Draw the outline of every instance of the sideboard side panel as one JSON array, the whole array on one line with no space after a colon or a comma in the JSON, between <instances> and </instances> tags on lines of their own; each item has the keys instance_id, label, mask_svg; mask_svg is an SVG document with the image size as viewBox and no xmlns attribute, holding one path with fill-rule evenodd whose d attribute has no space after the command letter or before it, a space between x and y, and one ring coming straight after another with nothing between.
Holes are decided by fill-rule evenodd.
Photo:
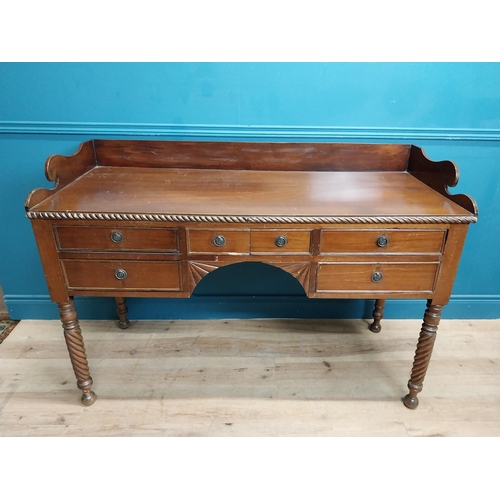
<instances>
[{"instance_id":1,"label":"sideboard side panel","mask_svg":"<svg viewBox=\"0 0 500 500\"><path fill-rule=\"evenodd\" d=\"M52 301L57 302L64 302L69 300L64 278L60 264L55 238L52 221L36 220L32 220L32 225L44 271L50 295Z\"/></svg>"},{"instance_id":2,"label":"sideboard side panel","mask_svg":"<svg viewBox=\"0 0 500 500\"><path fill-rule=\"evenodd\" d=\"M436 287L433 299L433 303L444 305L448 303L450 298L462 252L468 228L468 224L452 224L449 228L446 240L441 264Z\"/></svg>"}]
</instances>

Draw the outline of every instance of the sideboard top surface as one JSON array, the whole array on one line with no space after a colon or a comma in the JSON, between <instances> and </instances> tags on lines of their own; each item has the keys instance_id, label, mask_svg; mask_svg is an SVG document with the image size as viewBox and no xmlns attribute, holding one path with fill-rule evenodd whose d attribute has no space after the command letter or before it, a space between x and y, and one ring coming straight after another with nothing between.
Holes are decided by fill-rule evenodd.
<instances>
[{"instance_id":1,"label":"sideboard top surface","mask_svg":"<svg viewBox=\"0 0 500 500\"><path fill-rule=\"evenodd\" d=\"M456 186L459 177L458 166L447 160L434 162L428 159L422 149L412 145L289 143L266 143L90 140L82 144L73 156L52 155L45 164L46 179L55 183L52 189L36 189L29 194L25 206L30 219L89 219L203 222L366 223L469 223L477 221L477 207L473 199L463 194L451 194L447 188Z\"/></svg>"},{"instance_id":2,"label":"sideboard top surface","mask_svg":"<svg viewBox=\"0 0 500 500\"><path fill-rule=\"evenodd\" d=\"M441 195L425 184L406 172L340 172L227 170L221 169L118 167L95 167L30 209L39 212L127 213L168 214L284 216L462 216L471 215L468 211Z\"/></svg>"}]
</instances>

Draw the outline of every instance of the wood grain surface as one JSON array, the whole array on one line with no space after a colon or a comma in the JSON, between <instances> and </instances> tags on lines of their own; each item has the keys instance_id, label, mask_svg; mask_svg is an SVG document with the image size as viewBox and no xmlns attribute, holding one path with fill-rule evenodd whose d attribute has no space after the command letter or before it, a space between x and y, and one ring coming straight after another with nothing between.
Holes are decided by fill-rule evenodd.
<instances>
[{"instance_id":1,"label":"wood grain surface","mask_svg":"<svg viewBox=\"0 0 500 500\"><path fill-rule=\"evenodd\" d=\"M472 215L468 211L444 197L406 172L369 172L259 171L233 170L230 175L224 170L209 169L169 168L162 169L131 167L126 169L117 167L97 167L31 209L35 211L168 214L223 215L323 216L433 216Z\"/></svg>"},{"instance_id":2,"label":"wood grain surface","mask_svg":"<svg viewBox=\"0 0 500 500\"><path fill-rule=\"evenodd\" d=\"M122 332L113 321L81 321L90 366L98 399L91 408L81 406L59 321L22 321L0 347L0 435L5 436L457 436L500 436L500 320L442 320L425 383L425 400L415 412L402 405L421 320L384 320L382 333L370 333L365 320L239 320L233 321L133 321L130 329Z\"/></svg>"}]
</instances>

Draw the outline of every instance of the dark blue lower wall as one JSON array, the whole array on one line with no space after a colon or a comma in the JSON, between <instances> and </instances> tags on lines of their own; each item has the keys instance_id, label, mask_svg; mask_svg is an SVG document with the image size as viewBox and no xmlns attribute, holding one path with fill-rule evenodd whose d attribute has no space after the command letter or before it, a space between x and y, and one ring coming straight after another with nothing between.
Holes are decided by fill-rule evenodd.
<instances>
[{"instance_id":1,"label":"dark blue lower wall","mask_svg":"<svg viewBox=\"0 0 500 500\"><path fill-rule=\"evenodd\" d=\"M371 318L374 300L350 300L312 299L282 296L245 296L192 297L188 299L128 299L129 320L224 319L279 318L326 319L354 319ZM500 297L490 296L482 297L472 296L454 296L443 312L443 319L499 319ZM56 305L50 301L48 296L26 296L7 296L8 309L12 318L23 319L55 319L59 317ZM104 320L117 319L114 300L109 298L77 297L75 301L79 318ZM385 319L422 319L425 308L425 300L388 300L384 311Z\"/></svg>"}]
</instances>

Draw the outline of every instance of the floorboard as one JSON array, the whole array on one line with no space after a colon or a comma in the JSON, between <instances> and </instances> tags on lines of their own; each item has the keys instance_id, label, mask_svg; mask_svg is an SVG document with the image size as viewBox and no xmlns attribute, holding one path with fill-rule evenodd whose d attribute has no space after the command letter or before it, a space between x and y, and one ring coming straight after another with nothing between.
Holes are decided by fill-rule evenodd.
<instances>
[{"instance_id":1,"label":"floorboard","mask_svg":"<svg viewBox=\"0 0 500 500\"><path fill-rule=\"evenodd\" d=\"M402 405L421 322L412 320L384 320L382 332L376 334L369 331L365 320L233 320L229 321L134 321L128 331L119 330L113 321L81 321L97 402L91 407L81 406L59 321L22 321L0 347L0 436L395 436L399 437L418 436L500 436L500 320L442 320L418 409L409 411Z\"/></svg>"}]
</instances>

